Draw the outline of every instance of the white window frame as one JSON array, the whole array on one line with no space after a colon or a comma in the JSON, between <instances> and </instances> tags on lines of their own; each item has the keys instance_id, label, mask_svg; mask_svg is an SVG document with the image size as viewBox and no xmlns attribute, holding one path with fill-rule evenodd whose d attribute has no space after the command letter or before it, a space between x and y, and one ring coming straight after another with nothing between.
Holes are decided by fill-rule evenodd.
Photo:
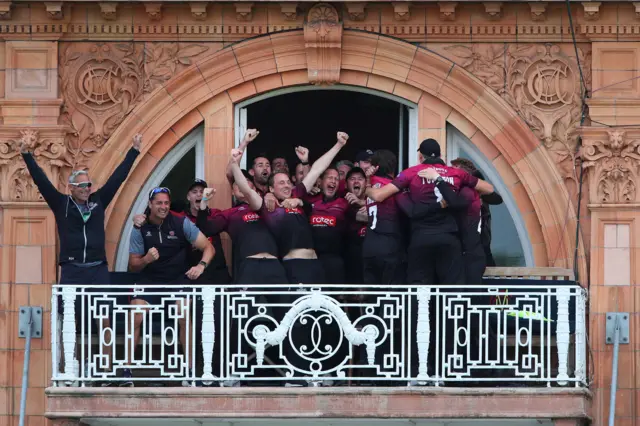
<instances>
[{"instance_id":1,"label":"white window frame","mask_svg":"<svg viewBox=\"0 0 640 426\"><path fill-rule=\"evenodd\" d=\"M247 128L247 107L257 102L277 96L293 93L324 90L333 90L363 93L381 97L388 99L408 107L409 115L409 131L408 152L416 152L418 147L418 116L417 111L418 105L403 98L387 93L363 87L337 84L330 86L316 86L310 85L289 87L268 92L241 102L235 105L234 113L235 133L234 137L235 147L238 147ZM398 147L399 168L402 164L401 160L406 154L403 149L403 126L401 119L400 123ZM408 157L414 161L410 160L409 166L415 165L416 160L414 155ZM246 154L241 161L241 167L246 169Z\"/></svg>"},{"instance_id":2,"label":"white window frame","mask_svg":"<svg viewBox=\"0 0 640 426\"><path fill-rule=\"evenodd\" d=\"M510 215L514 222L524 255L526 266L532 268L535 264L533 250L525 222L520 213L512 193L502 179L497 170L482 152L462 133L451 124L447 123L447 158L449 161L458 157L461 148L470 155L471 159L495 188L502 197Z\"/></svg>"},{"instance_id":3,"label":"white window frame","mask_svg":"<svg viewBox=\"0 0 640 426\"><path fill-rule=\"evenodd\" d=\"M194 172L194 178L204 179L204 126L200 125L183 138L177 145L162 158L145 183L138 195L128 216L117 248L114 271L122 272L127 271L129 254L129 243L132 230L132 222L134 214L139 214L143 212L147 206L149 191L160 184L188 151L195 147L196 161Z\"/></svg>"}]
</instances>

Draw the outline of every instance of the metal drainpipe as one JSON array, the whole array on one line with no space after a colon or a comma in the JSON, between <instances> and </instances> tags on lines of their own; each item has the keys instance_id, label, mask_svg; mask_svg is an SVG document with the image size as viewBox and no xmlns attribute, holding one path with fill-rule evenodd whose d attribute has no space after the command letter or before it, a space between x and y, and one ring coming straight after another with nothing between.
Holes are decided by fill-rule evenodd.
<instances>
[{"instance_id":1,"label":"metal drainpipe","mask_svg":"<svg viewBox=\"0 0 640 426\"><path fill-rule=\"evenodd\" d=\"M23 369L20 407L19 426L24 426L26 407L26 400L28 383L31 345L31 337L41 338L42 332L42 307L20 307L19 322L19 337L26 338Z\"/></svg>"},{"instance_id":2,"label":"metal drainpipe","mask_svg":"<svg viewBox=\"0 0 640 426\"><path fill-rule=\"evenodd\" d=\"M620 343L629 344L629 317L628 313L607 313L606 328L606 343L614 345L613 351L611 388L608 426L614 426L615 424L617 383L618 371L619 349Z\"/></svg>"}]
</instances>

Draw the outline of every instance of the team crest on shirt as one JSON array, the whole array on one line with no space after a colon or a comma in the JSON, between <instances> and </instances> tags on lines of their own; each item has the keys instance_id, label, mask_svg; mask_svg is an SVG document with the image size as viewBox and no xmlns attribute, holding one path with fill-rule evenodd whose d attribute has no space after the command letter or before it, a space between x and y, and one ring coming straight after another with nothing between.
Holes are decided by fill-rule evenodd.
<instances>
[{"instance_id":1,"label":"team crest on shirt","mask_svg":"<svg viewBox=\"0 0 640 426\"><path fill-rule=\"evenodd\" d=\"M366 236L366 232L367 226L362 226L359 231L358 233L359 237L365 238L364 237Z\"/></svg>"},{"instance_id":2,"label":"team crest on shirt","mask_svg":"<svg viewBox=\"0 0 640 426\"><path fill-rule=\"evenodd\" d=\"M167 238L170 239L177 239L178 237L176 236L174 231L169 231L169 234Z\"/></svg>"},{"instance_id":3,"label":"team crest on shirt","mask_svg":"<svg viewBox=\"0 0 640 426\"><path fill-rule=\"evenodd\" d=\"M302 210L301 209L296 207L297 208L290 209L286 209L285 207L285 212L288 214L302 214Z\"/></svg>"},{"instance_id":4,"label":"team crest on shirt","mask_svg":"<svg viewBox=\"0 0 640 426\"><path fill-rule=\"evenodd\" d=\"M89 210L92 210L97 207L98 204L94 202L89 202L88 205Z\"/></svg>"},{"instance_id":5,"label":"team crest on shirt","mask_svg":"<svg viewBox=\"0 0 640 426\"><path fill-rule=\"evenodd\" d=\"M251 212L246 214L242 217L244 222L248 223L252 223L257 221L261 218L260 217L257 213L253 212Z\"/></svg>"},{"instance_id":6,"label":"team crest on shirt","mask_svg":"<svg viewBox=\"0 0 640 426\"><path fill-rule=\"evenodd\" d=\"M310 219L310 223L312 226L331 227L335 227L336 225L336 218L332 216L317 215L313 215Z\"/></svg>"}]
</instances>

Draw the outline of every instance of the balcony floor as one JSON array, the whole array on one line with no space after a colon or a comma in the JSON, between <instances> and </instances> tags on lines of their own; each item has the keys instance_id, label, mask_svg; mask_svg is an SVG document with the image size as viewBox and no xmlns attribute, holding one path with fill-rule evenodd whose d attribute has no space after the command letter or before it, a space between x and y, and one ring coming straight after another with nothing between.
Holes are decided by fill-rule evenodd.
<instances>
[{"instance_id":1,"label":"balcony floor","mask_svg":"<svg viewBox=\"0 0 640 426\"><path fill-rule=\"evenodd\" d=\"M577 388L390 388L355 387L343 388L263 388L83 388L58 387L47 389L47 418L81 419L88 424L105 425L100 419L117 419L117 425L143 426L152 422L140 422L141 419L153 420L153 425L176 424L176 420L203 419L197 422L223 424L233 419L233 425L239 425L238 420L243 419L242 424L262 424L267 419L315 419L319 420L338 419L395 419L385 425L417 424L415 420L444 419L514 419L508 424L514 424L515 419L591 419L591 394L587 389ZM340 424L365 424L353 421L339 421ZM435 425L440 423L430 421L424 424ZM524 421L523 425L534 423Z\"/></svg>"}]
</instances>

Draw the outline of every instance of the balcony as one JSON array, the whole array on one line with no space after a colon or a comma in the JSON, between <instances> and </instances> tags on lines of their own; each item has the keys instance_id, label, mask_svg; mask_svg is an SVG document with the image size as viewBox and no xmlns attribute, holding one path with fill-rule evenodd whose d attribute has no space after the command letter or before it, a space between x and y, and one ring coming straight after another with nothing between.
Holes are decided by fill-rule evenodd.
<instances>
[{"instance_id":1,"label":"balcony","mask_svg":"<svg viewBox=\"0 0 640 426\"><path fill-rule=\"evenodd\" d=\"M585 315L586 291L571 280L542 280L511 269L489 271L485 286L443 286L277 286L192 286L167 289L160 286L54 286L52 302L52 387L47 390L49 418L101 419L170 418L194 419L255 418L342 418L462 419L466 418L523 419L589 418ZM131 360L124 346L132 346L133 318L141 317L140 344ZM155 304L144 306L129 304L130 297L142 294L158 296ZM117 387L126 380L121 374L124 368L132 368L134 388ZM184 348L178 338L180 322L185 324ZM109 326L99 324L109 317Z\"/></svg>"}]
</instances>

